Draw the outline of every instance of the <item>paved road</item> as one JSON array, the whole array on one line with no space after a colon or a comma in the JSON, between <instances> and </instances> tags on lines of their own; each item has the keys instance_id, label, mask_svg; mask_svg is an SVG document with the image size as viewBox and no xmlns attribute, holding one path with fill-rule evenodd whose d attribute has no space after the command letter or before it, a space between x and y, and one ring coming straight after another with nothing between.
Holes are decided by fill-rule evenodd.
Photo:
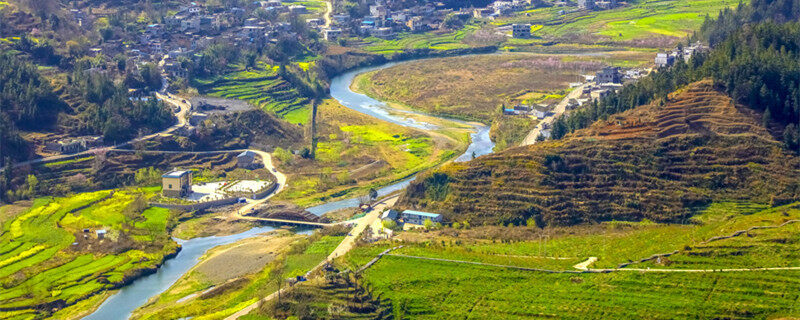
<instances>
[{"instance_id":1,"label":"paved road","mask_svg":"<svg viewBox=\"0 0 800 320\"><path fill-rule=\"evenodd\" d=\"M575 88L568 94L558 103L554 109L554 115L546 118L539 122L535 128L531 130L521 144L521 146L530 145L536 143L536 139L540 134L545 124L552 124L554 120L565 112L570 99L576 99L580 97L582 93L584 88L590 84L586 83Z\"/></svg>"},{"instance_id":2,"label":"paved road","mask_svg":"<svg viewBox=\"0 0 800 320\"><path fill-rule=\"evenodd\" d=\"M335 258L343 255L353 248L353 247L363 231L377 220L379 220L380 215L384 210L394 205L400 196L392 196L374 205L372 210L368 212L365 216L356 220L356 224L348 235L331 253L326 260L322 261L307 273L310 274L322 267L329 261ZM269 295L251 304L228 317L224 320L234 320L251 312L258 307L259 303L269 301L277 296L279 291L282 293L289 289L284 288Z\"/></svg>"}]
</instances>

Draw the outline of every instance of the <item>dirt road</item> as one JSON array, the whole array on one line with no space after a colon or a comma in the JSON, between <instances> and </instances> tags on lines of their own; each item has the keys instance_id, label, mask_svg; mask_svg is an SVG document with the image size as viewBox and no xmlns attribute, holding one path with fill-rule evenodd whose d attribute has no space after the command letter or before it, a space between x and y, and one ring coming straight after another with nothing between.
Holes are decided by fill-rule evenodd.
<instances>
[{"instance_id":1,"label":"dirt road","mask_svg":"<svg viewBox=\"0 0 800 320\"><path fill-rule=\"evenodd\" d=\"M554 115L546 118L539 122L536 127L532 130L528 134L521 144L521 146L530 145L536 143L536 139L540 134L545 124L551 125L555 119L564 113L569 102L569 100L579 98L582 93L584 88L590 84L586 83L575 88L568 94L558 103L554 109Z\"/></svg>"},{"instance_id":2,"label":"dirt road","mask_svg":"<svg viewBox=\"0 0 800 320\"><path fill-rule=\"evenodd\" d=\"M324 19L325 23L323 27L326 28L330 28L331 24L331 15L333 11L332 0L327 0L329 1L325 1L327 9L324 15Z\"/></svg>"},{"instance_id":3,"label":"dirt road","mask_svg":"<svg viewBox=\"0 0 800 320\"><path fill-rule=\"evenodd\" d=\"M133 143L150 139L159 136L168 135L187 124L185 116L191 107L187 103L183 103L179 97L167 96L160 93L156 93L156 96L165 101L179 107L180 111L176 114L177 120L176 124L169 127L164 130L110 146L106 146L89 149L78 153L66 154L42 158L16 163L12 167L16 167L33 164L64 160L91 154L105 150L110 150L125 146Z\"/></svg>"},{"instance_id":4,"label":"dirt road","mask_svg":"<svg viewBox=\"0 0 800 320\"><path fill-rule=\"evenodd\" d=\"M336 248L331 253L326 260L322 261L309 272L310 273L322 267L328 261L345 254L352 249L355 243L365 229L379 220L380 215L384 210L394 205L400 196L394 196L389 198L385 199L373 206L373 209L367 213L364 217L357 219L354 226L351 231ZM260 302L267 302L277 296L278 292L283 292L287 289L282 289L271 294L251 304L228 317L224 320L234 320L251 312L258 307Z\"/></svg>"}]
</instances>

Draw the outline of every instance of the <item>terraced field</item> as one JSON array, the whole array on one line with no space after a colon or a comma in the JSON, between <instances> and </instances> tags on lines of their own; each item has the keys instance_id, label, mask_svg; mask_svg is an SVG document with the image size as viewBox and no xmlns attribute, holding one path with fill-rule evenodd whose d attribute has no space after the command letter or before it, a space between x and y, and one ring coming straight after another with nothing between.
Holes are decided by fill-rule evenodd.
<instances>
[{"instance_id":1,"label":"terraced field","mask_svg":"<svg viewBox=\"0 0 800 320\"><path fill-rule=\"evenodd\" d=\"M26 170L20 170L14 174L24 177L27 174L35 174L43 187L49 187L52 193L57 194L69 191L79 192L107 188L115 188L133 183L135 174L138 169L151 167L162 170L169 170L176 167L199 168L222 172L232 171L236 168L235 159L236 153L204 154L137 154L130 152L119 152L112 151L98 156L91 156L70 160L38 165Z\"/></svg>"},{"instance_id":2,"label":"terraced field","mask_svg":"<svg viewBox=\"0 0 800 320\"><path fill-rule=\"evenodd\" d=\"M280 117L292 123L306 123L309 119L310 111L309 104L310 100L299 93L297 89L278 75L278 67L260 64L258 68L251 70L240 70L212 79L196 80L193 84L201 94L205 94L216 97L244 100L263 109L274 113Z\"/></svg>"},{"instance_id":3,"label":"terraced field","mask_svg":"<svg viewBox=\"0 0 800 320\"><path fill-rule=\"evenodd\" d=\"M411 185L400 203L401 207L433 210L443 213L452 221L469 221L473 224L492 223L526 224L533 221L538 225L572 225L584 222L620 220L684 221L694 214L696 209L716 200L735 199L765 203L781 203L798 200L798 159L781 151L780 144L772 138L747 111L739 111L726 96L714 90L709 83L695 83L675 96L663 107L656 105L641 107L599 123L566 139L517 148L480 158L468 164L452 164L419 179Z\"/></svg>"},{"instance_id":4,"label":"terraced field","mask_svg":"<svg viewBox=\"0 0 800 320\"><path fill-rule=\"evenodd\" d=\"M0 283L3 289L0 293L0 318L9 319L42 318L106 290L118 287L145 271L154 268L162 262L165 256L177 251L177 244L168 237L167 229L172 217L168 210L159 208L148 208L145 201L137 198L155 193L155 189L103 191L80 194L66 198L41 198L34 201L31 208L4 222L0 241ZM104 239L98 238L94 231L102 229L108 231Z\"/></svg>"},{"instance_id":5,"label":"terraced field","mask_svg":"<svg viewBox=\"0 0 800 320\"><path fill-rule=\"evenodd\" d=\"M389 54L400 53L410 49L421 49L444 50L467 48L471 46L463 42L464 38L477 29L477 26L467 26L460 30L444 34L426 33L415 34L413 33L402 33L391 39L383 39L372 37L367 38L363 40L362 49L369 52L379 54Z\"/></svg>"}]
</instances>

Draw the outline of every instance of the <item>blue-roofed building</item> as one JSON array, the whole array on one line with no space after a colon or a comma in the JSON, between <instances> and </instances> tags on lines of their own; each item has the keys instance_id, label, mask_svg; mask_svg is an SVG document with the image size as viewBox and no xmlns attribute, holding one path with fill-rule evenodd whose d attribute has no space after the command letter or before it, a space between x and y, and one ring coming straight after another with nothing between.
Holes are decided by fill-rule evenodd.
<instances>
[{"instance_id":1,"label":"blue-roofed building","mask_svg":"<svg viewBox=\"0 0 800 320\"><path fill-rule=\"evenodd\" d=\"M403 222L409 224L423 225L426 220L430 220L433 222L437 222L442 223L442 216L439 214L418 211L412 210L406 210L402 212Z\"/></svg>"},{"instance_id":2,"label":"blue-roofed building","mask_svg":"<svg viewBox=\"0 0 800 320\"><path fill-rule=\"evenodd\" d=\"M182 171L173 171L162 175L162 195L168 197L183 197L191 193L192 176L192 172L184 170Z\"/></svg>"}]
</instances>

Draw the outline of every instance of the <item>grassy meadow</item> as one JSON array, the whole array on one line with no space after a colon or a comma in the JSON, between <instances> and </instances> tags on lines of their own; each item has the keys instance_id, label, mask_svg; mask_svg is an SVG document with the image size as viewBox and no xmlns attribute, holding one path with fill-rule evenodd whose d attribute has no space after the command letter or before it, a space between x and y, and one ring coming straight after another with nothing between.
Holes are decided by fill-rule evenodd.
<instances>
[{"instance_id":1,"label":"grassy meadow","mask_svg":"<svg viewBox=\"0 0 800 320\"><path fill-rule=\"evenodd\" d=\"M588 72L602 68L603 64L598 61L564 61L558 56L519 54L492 54L457 57L428 59L406 63L361 75L356 80L357 89L370 95L396 102L432 114L482 122L488 124L498 115L502 105L509 105L527 99L532 95L548 95L568 88L569 83L579 81L582 69Z\"/></svg>"},{"instance_id":2,"label":"grassy meadow","mask_svg":"<svg viewBox=\"0 0 800 320\"><path fill-rule=\"evenodd\" d=\"M3 217L0 238L0 285L4 288L0 293L0 308L6 310L19 309L11 312L5 311L0 312L0 318L24 319L45 317L60 309L62 314L69 314L77 309L87 307L82 304L69 307L96 294L119 286L144 270L154 268L162 262L165 256L177 251L177 244L168 237L168 230L174 222L171 213L167 209L148 207L145 198L157 192L157 188L129 190L110 190L79 194L62 198L45 197L34 200L28 208L20 208L15 205L0 207ZM100 229L108 231L104 239L99 239L94 232Z\"/></svg>"},{"instance_id":3,"label":"grassy meadow","mask_svg":"<svg viewBox=\"0 0 800 320\"><path fill-rule=\"evenodd\" d=\"M601 318L706 318L709 314L733 318L764 318L799 315L796 303L800 286L799 271L758 271L710 273L618 272L610 273L552 274L499 267L417 259L400 256L385 256L362 275L377 295L390 299L397 317L430 318L493 317L498 318L525 318L536 317L583 318L588 314ZM771 208L750 203L726 202L710 205L685 224L670 224L614 222L565 228L542 229L522 227L477 227L424 232L408 232L400 234L404 246L391 254L416 256L555 270L576 270L572 266L593 256L599 259L589 268L615 268L619 264L678 250L678 254L660 260L632 264L627 268L706 269L800 266L796 246L800 224L790 224L774 229L756 229L738 237L703 243L712 237L729 235L754 226L775 226L800 217L799 204ZM354 268L363 265L382 251L398 244L387 242L357 247L341 260L342 266Z\"/></svg>"}]
</instances>

